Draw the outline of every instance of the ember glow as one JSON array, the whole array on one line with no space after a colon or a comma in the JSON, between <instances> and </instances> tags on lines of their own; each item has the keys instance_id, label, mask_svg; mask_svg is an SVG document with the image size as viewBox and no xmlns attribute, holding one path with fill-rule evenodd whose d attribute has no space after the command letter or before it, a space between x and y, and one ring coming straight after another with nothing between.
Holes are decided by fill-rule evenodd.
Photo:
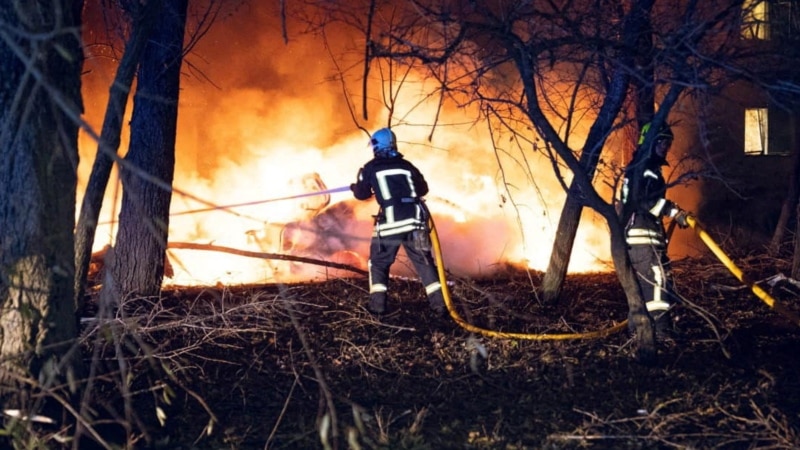
<instances>
[{"instance_id":1,"label":"ember glow","mask_svg":"<svg viewBox=\"0 0 800 450\"><path fill-rule=\"evenodd\" d=\"M319 196L301 195L350 185L355 179L357 171L371 156L367 135L354 124L339 83L329 80L334 69L319 40L300 36L284 44L269 12L251 9L216 25L188 58L195 70L185 70L180 101L176 170L169 241L216 245L254 252L280 253L338 262L365 268L372 222L377 207L374 201L356 202L348 191ZM508 262L543 270L548 262L558 218L565 194L553 176L550 160L528 149L524 168L518 150L501 148L502 172L486 126L475 122L471 110L446 110L429 141L433 119L436 100L421 103L425 83L418 79L419 94L408 93L398 102L393 123L401 152L421 169L431 188L426 200L435 220L447 269L462 276L490 275L502 263ZM176 276L164 281L169 284L202 285L306 280L348 274L320 266L246 257L226 253L192 250L169 250ZM604 222L588 213L579 231L570 267L571 272L609 270L608 233ZM99 131L114 67L103 58L88 58L89 73L85 76L86 120ZM121 195L114 187L117 178L113 175L94 249L113 244L115 203ZM81 141L80 180L86 184L97 144L84 135ZM375 100L367 129L372 130L385 126L389 121ZM395 264L397 275L413 275L411 268ZM199 70L215 84L192 74ZM370 95L380 96L378 84ZM122 153L128 144L123 138Z\"/></svg>"}]
</instances>

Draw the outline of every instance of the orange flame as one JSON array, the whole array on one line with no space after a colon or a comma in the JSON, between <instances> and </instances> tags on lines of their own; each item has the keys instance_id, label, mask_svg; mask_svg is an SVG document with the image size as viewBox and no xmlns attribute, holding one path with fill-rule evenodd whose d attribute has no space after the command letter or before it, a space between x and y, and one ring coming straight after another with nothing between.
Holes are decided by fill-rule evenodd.
<instances>
[{"instance_id":1,"label":"orange flame","mask_svg":"<svg viewBox=\"0 0 800 450\"><path fill-rule=\"evenodd\" d=\"M320 43L306 36L284 46L278 34L280 27L253 25L274 20L254 10L252 16L216 25L195 50L211 62L202 70L221 89L216 89L203 80L183 78L180 102L175 188L220 206L268 200L348 185L355 180L357 169L371 157L366 134L354 125L338 84L323 81L333 69L320 54ZM501 177L492 140L485 130L469 121L468 110L448 110L429 141L430 127L410 125L430 122L437 106L434 101L423 101L422 93L403 97L394 110L408 112L395 130L400 142L400 151L420 168L430 184L429 205L439 232L446 268L459 275L489 275L502 263L518 264L541 270L546 267L565 193L552 174L551 162L539 154L526 155L530 167L524 170L506 154L498 154L505 167ZM288 253L362 266L367 256L375 202L357 202L347 192L331 194L327 204L324 198L309 197L171 216L169 241L205 243L257 252ZM170 250L176 277L166 282L180 284L242 283L303 280L332 276L324 267L191 250ZM608 269L608 238L605 224L589 216L580 228L570 267L572 272ZM86 64L92 68L85 77L86 121L99 129L114 68L107 60L89 57ZM100 220L95 249L114 243L115 190L111 187ZM96 144L82 135L79 179L87 181ZM193 199L175 193L172 202L172 213L209 208ZM373 129L385 125L389 120L384 116L371 119ZM397 274L413 274L406 265L396 264ZM535 186L527 177L528 170L535 175Z\"/></svg>"}]
</instances>

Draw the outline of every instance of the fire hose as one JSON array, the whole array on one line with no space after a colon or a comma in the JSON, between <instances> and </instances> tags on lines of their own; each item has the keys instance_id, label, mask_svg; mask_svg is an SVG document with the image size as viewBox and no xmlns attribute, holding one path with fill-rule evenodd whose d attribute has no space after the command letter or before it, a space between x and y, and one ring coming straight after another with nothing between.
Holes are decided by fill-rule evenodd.
<instances>
[{"instance_id":1,"label":"fire hose","mask_svg":"<svg viewBox=\"0 0 800 450\"><path fill-rule=\"evenodd\" d=\"M444 267L444 263L440 243L434 222L430 214L427 214L428 218L428 223L430 230L432 247L437 261L437 268L442 291L446 307L449 315L459 326L468 331L478 333L490 337L506 339L531 340L563 340L586 339L601 338L618 332L624 329L627 325L627 320L607 329L582 333L575 333L553 334L547 333L537 334L513 332L506 332L486 329L475 326L469 323L460 316L454 307L447 283Z\"/></svg>"},{"instance_id":2,"label":"fire hose","mask_svg":"<svg viewBox=\"0 0 800 450\"><path fill-rule=\"evenodd\" d=\"M752 292L768 306L783 315L797 325L800 326L800 318L795 314L773 298L761 287L748 279L740 268L728 257L711 237L697 222L693 216L690 214L686 216L686 222L695 232L702 241L733 275L748 287L750 288Z\"/></svg>"},{"instance_id":3,"label":"fire hose","mask_svg":"<svg viewBox=\"0 0 800 450\"><path fill-rule=\"evenodd\" d=\"M496 338L531 340L558 340L587 339L604 337L623 330L627 325L627 320L607 329L590 332L580 333L551 334L547 333L539 334L505 332L480 328L469 323L460 316L454 307L447 283L440 242L434 221L428 213L428 222L431 232L432 247L437 261L437 269L446 307L451 318L465 330ZM772 297L762 288L755 283L747 279L743 272L722 250L706 231L700 226L692 215L687 215L687 223L704 243L735 277L750 288L755 295L771 308L783 315L795 324L800 326L800 318Z\"/></svg>"}]
</instances>

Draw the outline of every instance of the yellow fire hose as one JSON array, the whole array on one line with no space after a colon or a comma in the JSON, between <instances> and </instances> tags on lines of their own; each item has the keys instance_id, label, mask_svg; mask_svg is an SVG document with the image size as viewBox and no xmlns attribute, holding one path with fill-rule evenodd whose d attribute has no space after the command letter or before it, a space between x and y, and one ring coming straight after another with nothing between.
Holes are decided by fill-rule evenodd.
<instances>
[{"instance_id":1,"label":"yellow fire hose","mask_svg":"<svg viewBox=\"0 0 800 450\"><path fill-rule=\"evenodd\" d=\"M446 307L451 318L461 327L468 331L478 333L487 336L497 338L527 340L562 340L585 339L601 338L618 332L624 329L627 325L627 320L610 328L597 331L582 333L552 334L534 334L496 331L477 327L465 321L458 313L455 309L447 286L441 249L437 231L432 218L428 213L429 219L428 221L431 232L431 239L434 252L437 262L437 269Z\"/></svg>"},{"instance_id":2,"label":"yellow fire hose","mask_svg":"<svg viewBox=\"0 0 800 450\"><path fill-rule=\"evenodd\" d=\"M695 218L691 215L687 215L686 219L687 223L704 243L735 277L750 288L754 294L770 307L783 315L800 327L800 318L795 314L773 298L763 289L752 281L748 280L742 271L722 250L706 231L700 227Z\"/></svg>"}]
</instances>

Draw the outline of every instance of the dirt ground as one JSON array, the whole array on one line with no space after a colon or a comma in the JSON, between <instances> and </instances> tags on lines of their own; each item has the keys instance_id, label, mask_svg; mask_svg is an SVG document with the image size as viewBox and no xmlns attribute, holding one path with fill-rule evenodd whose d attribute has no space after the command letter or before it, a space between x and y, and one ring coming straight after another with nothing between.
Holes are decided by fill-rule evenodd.
<instances>
[{"instance_id":1,"label":"dirt ground","mask_svg":"<svg viewBox=\"0 0 800 450\"><path fill-rule=\"evenodd\" d=\"M129 423L128 438L138 448L201 449L695 449L800 449L800 327L765 304L743 286L715 259L694 259L674 262L678 290L687 299L680 311L680 336L660 346L658 365L644 366L633 359L626 331L592 339L559 339L551 336L607 329L625 320L627 311L623 294L614 273L570 275L564 290L564 305L542 306L534 292L541 274L511 269L485 280L449 280L455 311L472 325L483 329L527 334L525 339L504 339L466 330L450 319L430 315L420 284L416 280L394 279L390 314L377 320L366 312L366 279L356 278L304 284L168 289L159 301L130 300L108 328L87 324L87 355L93 355L99 373L108 374L94 387L97 411L116 411L118 422ZM767 278L788 273L787 261L752 257L738 261L748 274L790 310L797 312L800 289L790 282Z\"/></svg>"}]
</instances>

